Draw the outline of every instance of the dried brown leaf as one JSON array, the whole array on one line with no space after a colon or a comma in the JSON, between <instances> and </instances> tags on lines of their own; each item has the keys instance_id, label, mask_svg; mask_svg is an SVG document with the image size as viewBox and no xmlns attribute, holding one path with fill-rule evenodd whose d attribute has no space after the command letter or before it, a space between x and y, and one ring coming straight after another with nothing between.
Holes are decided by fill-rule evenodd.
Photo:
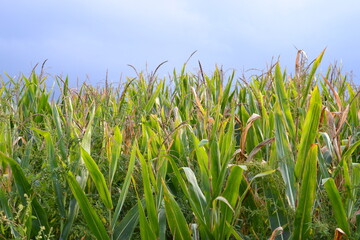
<instances>
[{"instance_id":1,"label":"dried brown leaf","mask_svg":"<svg viewBox=\"0 0 360 240\"><path fill-rule=\"evenodd\" d=\"M340 133L341 129L347 118L349 111L350 107L351 106L347 105L344 111L341 113L339 123L338 121L337 128L335 136L338 136Z\"/></svg>"},{"instance_id":2,"label":"dried brown leaf","mask_svg":"<svg viewBox=\"0 0 360 240\"><path fill-rule=\"evenodd\" d=\"M260 143L252 150L248 156L247 161L250 161L255 154L264 146L268 144L273 142L275 139L275 137L272 138L268 139L267 139Z\"/></svg>"},{"instance_id":3,"label":"dried brown leaf","mask_svg":"<svg viewBox=\"0 0 360 240\"><path fill-rule=\"evenodd\" d=\"M271 237L267 240L275 240L275 238L283 233L283 229L281 226L277 228L273 231Z\"/></svg>"},{"instance_id":4,"label":"dried brown leaf","mask_svg":"<svg viewBox=\"0 0 360 240\"><path fill-rule=\"evenodd\" d=\"M340 228L336 228L334 238L334 240L339 240L343 237L341 236L346 236L345 232L341 229Z\"/></svg>"},{"instance_id":5,"label":"dried brown leaf","mask_svg":"<svg viewBox=\"0 0 360 240\"><path fill-rule=\"evenodd\" d=\"M333 93L338 107L338 111L341 112L342 112L342 106L341 101L337 92L328 80L324 77L323 78L324 80L330 88Z\"/></svg>"},{"instance_id":6,"label":"dried brown leaf","mask_svg":"<svg viewBox=\"0 0 360 240\"><path fill-rule=\"evenodd\" d=\"M241 135L241 140L240 149L241 149L244 154L245 152L245 147L246 139L248 131L252 125L255 120L261 117L260 115L253 113L248 120L246 126Z\"/></svg>"}]
</instances>

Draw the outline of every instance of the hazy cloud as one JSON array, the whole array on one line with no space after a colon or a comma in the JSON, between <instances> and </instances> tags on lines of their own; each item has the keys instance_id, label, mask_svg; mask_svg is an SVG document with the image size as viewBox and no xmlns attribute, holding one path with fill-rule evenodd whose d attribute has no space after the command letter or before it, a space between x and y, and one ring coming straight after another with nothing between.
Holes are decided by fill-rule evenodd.
<instances>
[{"instance_id":1,"label":"hazy cloud","mask_svg":"<svg viewBox=\"0 0 360 240\"><path fill-rule=\"evenodd\" d=\"M194 50L199 50L189 65L190 71L197 67L197 59L201 60L205 69L212 70L214 64L224 65L225 68L234 68L240 70L250 68L264 68L273 56L281 56L282 65L292 68L296 52L295 46L308 52L310 58L316 57L324 47L328 47L324 60L324 66L336 60L343 60L346 70L354 70L355 74L359 74L360 60L357 40L360 36L357 26L360 21L360 4L356 1L309 1L282 0L266 1L262 0L244 1L226 0L222 1L158 0L149 1L143 0L130 1L120 0L89 1L21 0L17 1L3 1L1 5L0 26L2 30L0 37L0 71L15 74L28 71L38 62L48 59L47 70L54 74L62 73L85 80L86 73L94 83L103 81L107 68L113 80L118 79L122 72L126 75L133 74L126 64L132 64L140 69L144 69L147 62L150 71L165 59L170 61L163 69L163 74L181 66Z\"/></svg>"}]
</instances>

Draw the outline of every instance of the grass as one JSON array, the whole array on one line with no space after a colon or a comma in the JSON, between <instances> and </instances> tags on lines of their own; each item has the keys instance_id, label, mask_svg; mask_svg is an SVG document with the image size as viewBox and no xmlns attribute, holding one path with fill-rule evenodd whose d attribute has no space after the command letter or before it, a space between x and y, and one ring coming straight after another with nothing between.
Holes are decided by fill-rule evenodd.
<instances>
[{"instance_id":1,"label":"grass","mask_svg":"<svg viewBox=\"0 0 360 240\"><path fill-rule=\"evenodd\" d=\"M95 88L86 84L75 90L69 88L69 79L56 78L60 93L56 99L50 99L53 93L46 88L46 75L33 73L28 77L2 79L0 91L0 239L96 239L331 239L344 233L346 239L360 239L360 106L359 87L338 69L330 66L325 75L315 74L324 52L309 65L304 64L299 51L295 77L285 73L278 62L262 75L253 77L249 82L235 78L234 72L226 77L218 67L211 75L186 73L185 66L179 72L175 71L170 79L159 79L154 74L149 76L139 73L136 78L128 79L122 88L111 87Z\"/></svg>"}]
</instances>

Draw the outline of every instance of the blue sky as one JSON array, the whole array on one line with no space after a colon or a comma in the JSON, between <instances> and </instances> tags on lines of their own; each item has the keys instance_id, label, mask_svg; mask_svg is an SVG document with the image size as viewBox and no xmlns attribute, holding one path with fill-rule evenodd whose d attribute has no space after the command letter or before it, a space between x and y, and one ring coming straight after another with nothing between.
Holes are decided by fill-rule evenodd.
<instances>
[{"instance_id":1,"label":"blue sky","mask_svg":"<svg viewBox=\"0 0 360 240\"><path fill-rule=\"evenodd\" d=\"M92 1L72 0L21 0L13 1L7 0L1 2L0 27L0 74L8 73L13 76L23 73L28 74L34 65L48 59L45 70L52 75L69 75L71 81L89 81L94 84L103 84L108 69L110 81L117 82L122 78L134 76L134 72L127 64L135 66L139 71L148 69L150 73L163 61L168 61L158 73L160 77L165 76L175 68L180 70L183 64L194 50L198 50L188 63L187 70L193 72L198 70L197 62L200 60L206 72L210 73L216 65L223 66L224 70L235 69L238 75L250 68L265 69L272 61L280 56L281 65L293 71L297 48L305 51L311 61L327 46L327 50L320 71L325 72L328 65L336 61L342 64L344 72L353 71L354 79L359 84L360 74L360 2L356 0L335 1L331 0L274 0L270 1L260 0L245 1L241 0L206 1L200 0L136 0L132 1L114 0Z\"/></svg>"}]
</instances>

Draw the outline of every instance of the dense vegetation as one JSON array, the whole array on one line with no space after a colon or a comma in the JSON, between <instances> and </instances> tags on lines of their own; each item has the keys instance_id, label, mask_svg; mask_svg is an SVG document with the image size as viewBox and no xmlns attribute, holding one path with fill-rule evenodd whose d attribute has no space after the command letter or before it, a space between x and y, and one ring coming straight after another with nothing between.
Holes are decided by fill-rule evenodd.
<instances>
[{"instance_id":1,"label":"dense vegetation","mask_svg":"<svg viewBox=\"0 0 360 240\"><path fill-rule=\"evenodd\" d=\"M185 65L180 73L175 71L170 79L158 79L155 73L145 77L142 72L119 87L108 86L97 88L84 84L78 89L69 89L67 79L56 78L60 90L53 99L51 90L46 87L46 76L34 72L28 77L2 79L0 93L0 184L0 239L262 239L325 239L360 238L360 107L359 86L355 86L348 77L331 65L324 76L315 73L324 53L308 65L299 50L294 77L282 72L278 62L262 75L252 77L251 81L236 79L234 73L227 76L218 68L210 76L200 70L198 74L185 73Z\"/></svg>"}]
</instances>

